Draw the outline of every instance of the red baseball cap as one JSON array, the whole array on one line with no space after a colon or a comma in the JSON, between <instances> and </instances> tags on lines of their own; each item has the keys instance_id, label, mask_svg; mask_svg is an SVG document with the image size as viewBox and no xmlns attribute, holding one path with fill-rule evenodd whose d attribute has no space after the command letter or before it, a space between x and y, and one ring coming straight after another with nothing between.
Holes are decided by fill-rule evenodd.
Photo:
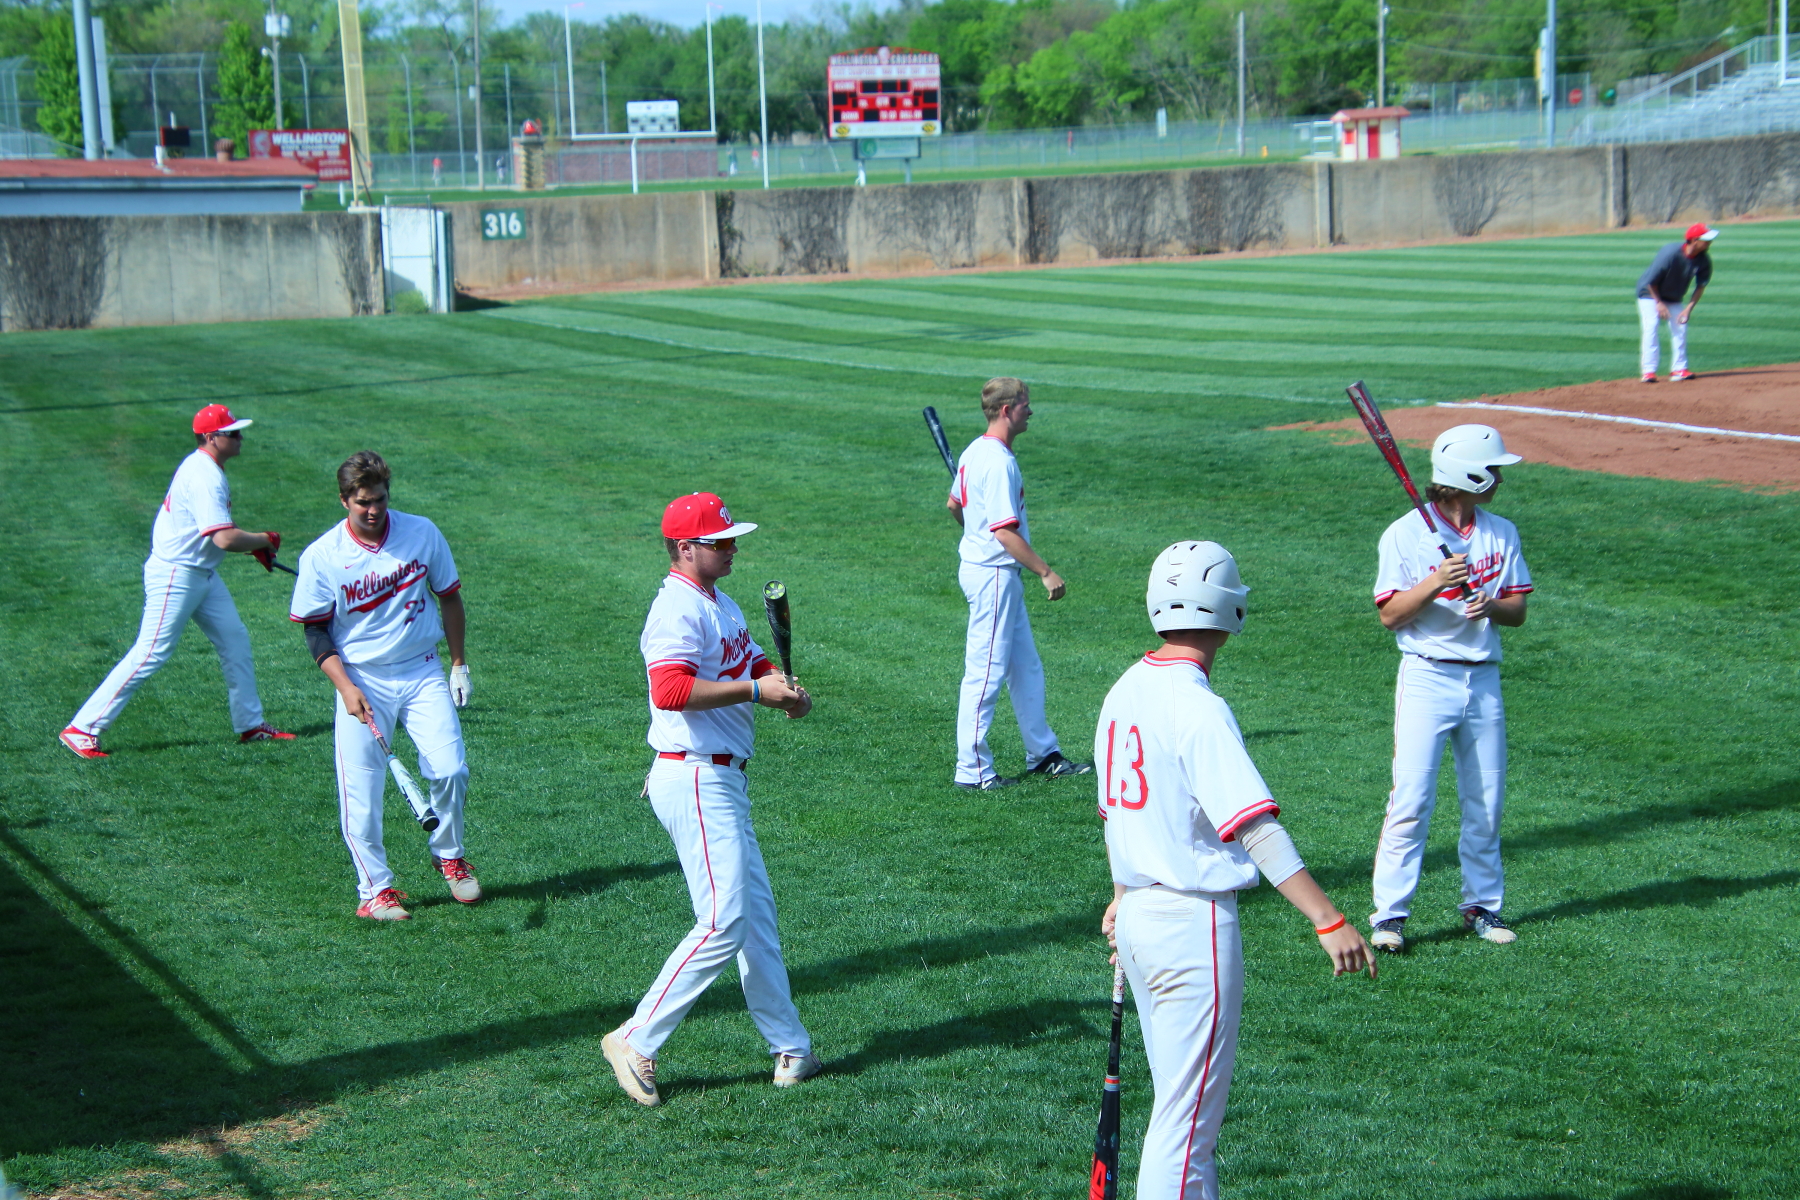
<instances>
[{"instance_id":1,"label":"red baseball cap","mask_svg":"<svg viewBox=\"0 0 1800 1200\"><path fill-rule=\"evenodd\" d=\"M676 539L713 540L739 536L755 530L758 526L753 523L734 522L719 495L701 492L681 497L667 505L661 527L664 537Z\"/></svg>"},{"instance_id":2,"label":"red baseball cap","mask_svg":"<svg viewBox=\"0 0 1800 1200\"><path fill-rule=\"evenodd\" d=\"M1686 231L1686 240L1691 241L1696 239L1710 242L1718 236L1718 230L1709 228L1704 222L1691 225Z\"/></svg>"},{"instance_id":3,"label":"red baseball cap","mask_svg":"<svg viewBox=\"0 0 1800 1200\"><path fill-rule=\"evenodd\" d=\"M193 432L197 435L236 431L254 424L251 419L236 419L226 405L213 404L204 407L195 414L192 425Z\"/></svg>"}]
</instances>

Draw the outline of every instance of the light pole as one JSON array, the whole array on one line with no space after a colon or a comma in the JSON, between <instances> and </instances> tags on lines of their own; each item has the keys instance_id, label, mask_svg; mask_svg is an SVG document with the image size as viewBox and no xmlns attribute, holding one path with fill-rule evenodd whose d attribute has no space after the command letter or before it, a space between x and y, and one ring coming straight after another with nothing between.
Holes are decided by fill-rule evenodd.
<instances>
[{"instance_id":1,"label":"light pole","mask_svg":"<svg viewBox=\"0 0 1800 1200\"><path fill-rule=\"evenodd\" d=\"M475 135L477 162L477 191L485 191L485 157L482 122L480 15L480 0L472 0L473 62L473 82L470 88L471 97L474 101L475 119Z\"/></svg>"},{"instance_id":2,"label":"light pole","mask_svg":"<svg viewBox=\"0 0 1800 1200\"><path fill-rule=\"evenodd\" d=\"M460 66L456 51L452 51L449 56L453 66L453 98L456 110L458 137L458 170L460 178L464 172L466 160L466 148L464 139L462 86L460 80Z\"/></svg>"},{"instance_id":3,"label":"light pole","mask_svg":"<svg viewBox=\"0 0 1800 1200\"><path fill-rule=\"evenodd\" d=\"M1237 61L1238 113L1236 143L1237 155L1241 158L1244 154L1246 92L1245 12L1239 11L1237 23Z\"/></svg>"},{"instance_id":4,"label":"light pole","mask_svg":"<svg viewBox=\"0 0 1800 1200\"><path fill-rule=\"evenodd\" d=\"M1385 0L1377 0L1378 6L1378 71L1376 107L1384 107L1386 102L1386 19L1390 10Z\"/></svg>"},{"instance_id":5,"label":"light pole","mask_svg":"<svg viewBox=\"0 0 1800 1200\"><path fill-rule=\"evenodd\" d=\"M717 130L713 53L712 14L713 9L721 6L709 2L705 7L708 70L709 120L709 129ZM1785 12L1786 0L1782 0Z\"/></svg>"},{"instance_id":6,"label":"light pole","mask_svg":"<svg viewBox=\"0 0 1800 1200\"><path fill-rule=\"evenodd\" d=\"M401 53L405 82L408 125L408 145L413 184L417 186L417 169L416 148L414 138L413 96L410 74L410 62L407 54Z\"/></svg>"},{"instance_id":7,"label":"light pole","mask_svg":"<svg viewBox=\"0 0 1800 1200\"><path fill-rule=\"evenodd\" d=\"M308 65L304 54L296 54L301 67L303 78L304 117L308 128L312 128L310 109L310 77Z\"/></svg>"},{"instance_id":8,"label":"light pole","mask_svg":"<svg viewBox=\"0 0 1800 1200\"><path fill-rule=\"evenodd\" d=\"M1544 40L1543 69L1547 81L1546 102L1546 148L1554 148L1556 144L1557 83L1556 0L1547 0L1547 14Z\"/></svg>"},{"instance_id":9,"label":"light pole","mask_svg":"<svg viewBox=\"0 0 1800 1200\"><path fill-rule=\"evenodd\" d=\"M88 0L74 0L73 14L82 128L83 157L87 160L98 160L101 156L101 135L95 67L92 51L92 28Z\"/></svg>"},{"instance_id":10,"label":"light pole","mask_svg":"<svg viewBox=\"0 0 1800 1200\"><path fill-rule=\"evenodd\" d=\"M565 29L565 43L569 91L568 95L569 105L570 137L574 136L577 132L572 43L572 31L569 14L572 9L584 7L584 0L564 5Z\"/></svg>"},{"instance_id":11,"label":"light pole","mask_svg":"<svg viewBox=\"0 0 1800 1200\"><path fill-rule=\"evenodd\" d=\"M761 122L761 140L760 153L764 190L770 188L770 150L768 132L763 24L761 0L757 0L757 57Z\"/></svg>"},{"instance_id":12,"label":"light pole","mask_svg":"<svg viewBox=\"0 0 1800 1200\"><path fill-rule=\"evenodd\" d=\"M285 129L284 111L282 99L280 60L280 46L282 38L289 33L291 25L289 17L276 11L271 0L269 9L265 16L265 34L273 44L271 57L273 73L274 109L274 129L279 130Z\"/></svg>"}]
</instances>

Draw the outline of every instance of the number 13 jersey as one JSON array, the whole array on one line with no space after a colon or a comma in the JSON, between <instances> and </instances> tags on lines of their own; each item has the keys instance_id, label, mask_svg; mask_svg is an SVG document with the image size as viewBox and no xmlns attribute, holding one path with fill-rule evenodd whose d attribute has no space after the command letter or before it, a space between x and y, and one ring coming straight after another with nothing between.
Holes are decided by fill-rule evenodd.
<instances>
[{"instance_id":1,"label":"number 13 jersey","mask_svg":"<svg viewBox=\"0 0 1800 1200\"><path fill-rule=\"evenodd\" d=\"M347 520L339 522L308 547L300 557L289 619L308 625L329 623L333 639L347 665L380 666L408 661L433 650L443 634L438 609L426 593L441 597L457 592L461 582L447 542L435 525L426 518L389 510L387 533L377 546L364 543L352 533Z\"/></svg>"},{"instance_id":2,"label":"number 13 jersey","mask_svg":"<svg viewBox=\"0 0 1800 1200\"><path fill-rule=\"evenodd\" d=\"M1114 882L1131 888L1157 884L1183 891L1226 892L1256 886L1257 867L1235 839L1236 830L1254 817L1279 811L1249 755L1229 706L1211 690L1206 673L1192 660L1160 659L1147 655L1125 672L1108 694L1100 714L1094 749L1100 791L1099 802Z\"/></svg>"}]
</instances>

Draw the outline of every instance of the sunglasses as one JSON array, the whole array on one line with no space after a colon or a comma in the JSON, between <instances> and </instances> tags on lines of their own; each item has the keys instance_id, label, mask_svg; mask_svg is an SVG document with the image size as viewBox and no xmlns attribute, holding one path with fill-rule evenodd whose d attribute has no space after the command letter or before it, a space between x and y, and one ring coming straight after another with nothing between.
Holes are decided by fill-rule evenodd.
<instances>
[{"instance_id":1,"label":"sunglasses","mask_svg":"<svg viewBox=\"0 0 1800 1200\"><path fill-rule=\"evenodd\" d=\"M240 430L234 430L232 431L219 431L214 433L213 436L226 437L241 441L244 433Z\"/></svg>"},{"instance_id":2,"label":"sunglasses","mask_svg":"<svg viewBox=\"0 0 1800 1200\"><path fill-rule=\"evenodd\" d=\"M690 539L697 544L708 547L721 552L728 552L736 549L737 537L715 539Z\"/></svg>"}]
</instances>

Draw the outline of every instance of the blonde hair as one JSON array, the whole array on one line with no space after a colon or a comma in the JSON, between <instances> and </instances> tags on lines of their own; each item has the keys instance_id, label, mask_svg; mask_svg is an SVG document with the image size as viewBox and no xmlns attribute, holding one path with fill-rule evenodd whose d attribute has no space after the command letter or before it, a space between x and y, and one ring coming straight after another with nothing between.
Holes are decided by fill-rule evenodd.
<instances>
[{"instance_id":1,"label":"blonde hair","mask_svg":"<svg viewBox=\"0 0 1800 1200\"><path fill-rule=\"evenodd\" d=\"M1029 386L1015 377L997 377L990 380L983 388L981 394L981 406L984 417L990 422L997 418L1003 408L1028 401Z\"/></svg>"}]
</instances>

